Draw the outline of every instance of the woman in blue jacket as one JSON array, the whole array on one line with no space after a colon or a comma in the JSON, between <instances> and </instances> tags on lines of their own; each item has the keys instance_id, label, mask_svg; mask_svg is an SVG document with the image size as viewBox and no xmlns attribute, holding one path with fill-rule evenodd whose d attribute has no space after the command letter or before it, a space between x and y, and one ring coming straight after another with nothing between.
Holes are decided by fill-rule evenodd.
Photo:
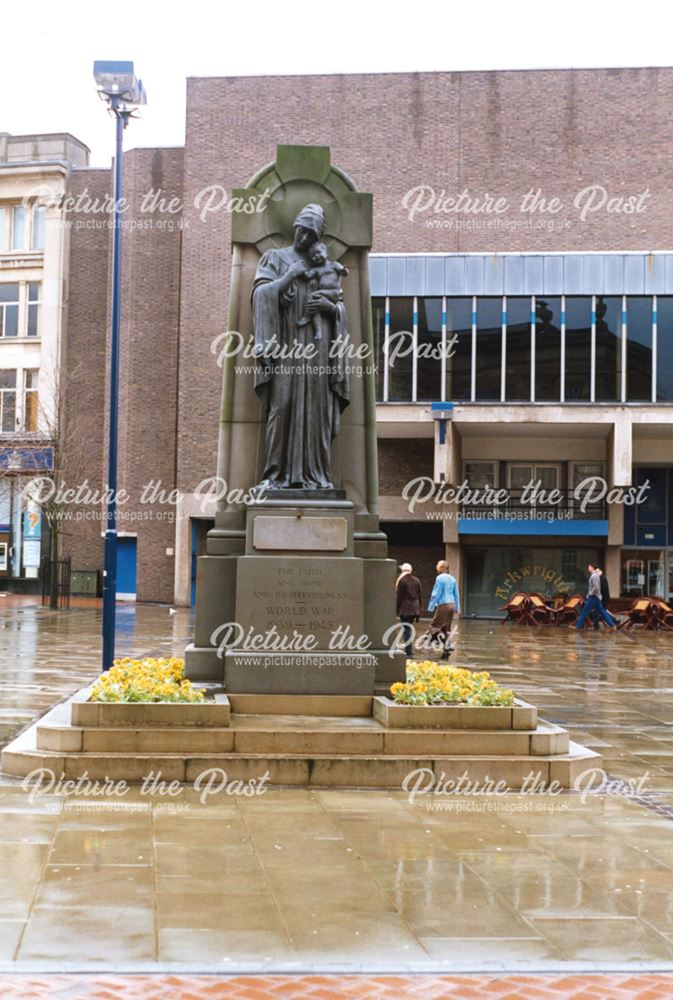
<instances>
[{"instance_id":1,"label":"woman in blue jacket","mask_svg":"<svg viewBox=\"0 0 673 1000\"><path fill-rule=\"evenodd\" d=\"M449 572L449 566L447 562L442 560L436 566L437 575L428 606L428 610L434 613L427 635L431 642L440 641L443 646L442 658L448 658L452 648L450 644L451 627L454 615L460 617L460 602L457 581Z\"/></svg>"}]
</instances>

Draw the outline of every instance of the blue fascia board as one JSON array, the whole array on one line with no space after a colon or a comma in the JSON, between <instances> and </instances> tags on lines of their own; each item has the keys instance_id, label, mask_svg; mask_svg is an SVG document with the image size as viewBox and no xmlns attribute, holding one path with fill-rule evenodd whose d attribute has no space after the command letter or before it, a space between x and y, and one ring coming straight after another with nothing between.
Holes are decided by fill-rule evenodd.
<instances>
[{"instance_id":1,"label":"blue fascia board","mask_svg":"<svg viewBox=\"0 0 673 1000\"><path fill-rule=\"evenodd\" d=\"M500 518L496 519L459 517L458 522L458 532L462 535L508 535L531 536L566 536L600 537L608 535L608 520L531 520Z\"/></svg>"}]
</instances>

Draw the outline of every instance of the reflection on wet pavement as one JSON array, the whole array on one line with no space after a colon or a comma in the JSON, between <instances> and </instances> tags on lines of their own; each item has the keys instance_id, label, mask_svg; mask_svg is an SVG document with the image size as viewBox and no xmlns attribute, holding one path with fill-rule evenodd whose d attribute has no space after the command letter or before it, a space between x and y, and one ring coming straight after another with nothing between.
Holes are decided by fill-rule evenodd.
<instances>
[{"instance_id":1,"label":"reflection on wet pavement","mask_svg":"<svg viewBox=\"0 0 673 1000\"><path fill-rule=\"evenodd\" d=\"M193 786L150 797L136 785L115 798L45 793L30 800L17 779L0 780L0 961L21 967L172 968L340 967L372 969L553 968L571 960L598 967L647 962L671 966L673 947L673 634L577 634L561 629L516 629L470 620L461 624L454 662L490 671L540 708L542 717L566 726L574 739L601 750L611 775L638 782L636 799L615 784L612 794L419 797L411 803L404 792L272 789L259 796L216 793L203 804ZM6 609L0 617L3 739L92 678L98 671L100 613ZM119 653L181 653L190 631L189 614L158 607L120 608Z\"/></svg>"},{"instance_id":2,"label":"reflection on wet pavement","mask_svg":"<svg viewBox=\"0 0 673 1000\"><path fill-rule=\"evenodd\" d=\"M102 612L98 609L78 609L56 612L33 605L0 609L0 744L4 745L35 718L88 683L100 673ZM118 656L140 654L183 655L188 635L190 614L186 611L171 616L166 606L119 605L117 609L116 651Z\"/></svg>"}]
</instances>

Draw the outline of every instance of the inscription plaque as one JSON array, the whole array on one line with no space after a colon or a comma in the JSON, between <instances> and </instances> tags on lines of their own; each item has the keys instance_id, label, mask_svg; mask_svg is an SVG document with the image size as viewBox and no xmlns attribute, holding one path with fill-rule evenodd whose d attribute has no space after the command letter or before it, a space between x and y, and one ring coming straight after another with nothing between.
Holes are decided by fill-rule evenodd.
<instances>
[{"instance_id":1,"label":"inscription plaque","mask_svg":"<svg viewBox=\"0 0 673 1000\"><path fill-rule=\"evenodd\" d=\"M293 550L342 551L347 548L348 534L348 524L344 517L285 517L258 515L254 521L253 545L256 550Z\"/></svg>"},{"instance_id":2,"label":"inscription plaque","mask_svg":"<svg viewBox=\"0 0 673 1000\"><path fill-rule=\"evenodd\" d=\"M349 635L359 637L364 629L362 561L351 557L321 559L285 556L252 556L239 558L236 604L236 619L246 632L251 629L256 635L267 633L274 625L277 632L285 636L314 636L317 640L314 648L353 651L353 645L329 645L333 635L343 635L346 628Z\"/></svg>"}]
</instances>

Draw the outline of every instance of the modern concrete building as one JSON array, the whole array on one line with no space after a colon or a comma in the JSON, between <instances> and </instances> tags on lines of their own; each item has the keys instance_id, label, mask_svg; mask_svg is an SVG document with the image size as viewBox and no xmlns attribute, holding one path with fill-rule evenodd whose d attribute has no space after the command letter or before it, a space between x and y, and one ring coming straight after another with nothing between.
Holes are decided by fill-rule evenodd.
<instances>
[{"instance_id":1,"label":"modern concrete building","mask_svg":"<svg viewBox=\"0 0 673 1000\"><path fill-rule=\"evenodd\" d=\"M583 589L587 560L604 565L614 595L673 594L673 171L673 69L632 69L189 79L185 150L135 150L127 155L129 209L125 218L121 481L129 486L120 589L141 599L190 603L196 556L201 553L215 504L198 485L214 473L221 374L213 345L226 326L232 193L274 157L277 143L330 145L333 161L374 197L374 251L370 263L376 345L381 514L394 557L414 563L428 591L435 561L446 554L460 580L466 613L491 616L516 588L554 592ZM106 250L96 229L72 228L69 336L87 373L88 397L74 401L89 436L91 482L101 482L104 457ZM68 541L77 568L100 566L100 523L84 521ZM110 191L111 179L106 171L76 171L72 190ZM484 494L445 502L463 481L474 489L508 492L506 497ZM434 483L443 500L421 502ZM532 481L541 485L531 504L524 488ZM632 499L642 484L639 505L617 502Z\"/></svg>"},{"instance_id":2,"label":"modern concrete building","mask_svg":"<svg viewBox=\"0 0 673 1000\"><path fill-rule=\"evenodd\" d=\"M64 203L72 169L88 163L89 149L69 133L14 136L0 132L0 588L30 589L38 576L41 546L47 532L38 506L27 504L22 491L26 480L37 473L54 471L54 433L60 414L59 392L62 365L65 356L64 335L67 301L69 231L65 224Z\"/></svg>"}]
</instances>

